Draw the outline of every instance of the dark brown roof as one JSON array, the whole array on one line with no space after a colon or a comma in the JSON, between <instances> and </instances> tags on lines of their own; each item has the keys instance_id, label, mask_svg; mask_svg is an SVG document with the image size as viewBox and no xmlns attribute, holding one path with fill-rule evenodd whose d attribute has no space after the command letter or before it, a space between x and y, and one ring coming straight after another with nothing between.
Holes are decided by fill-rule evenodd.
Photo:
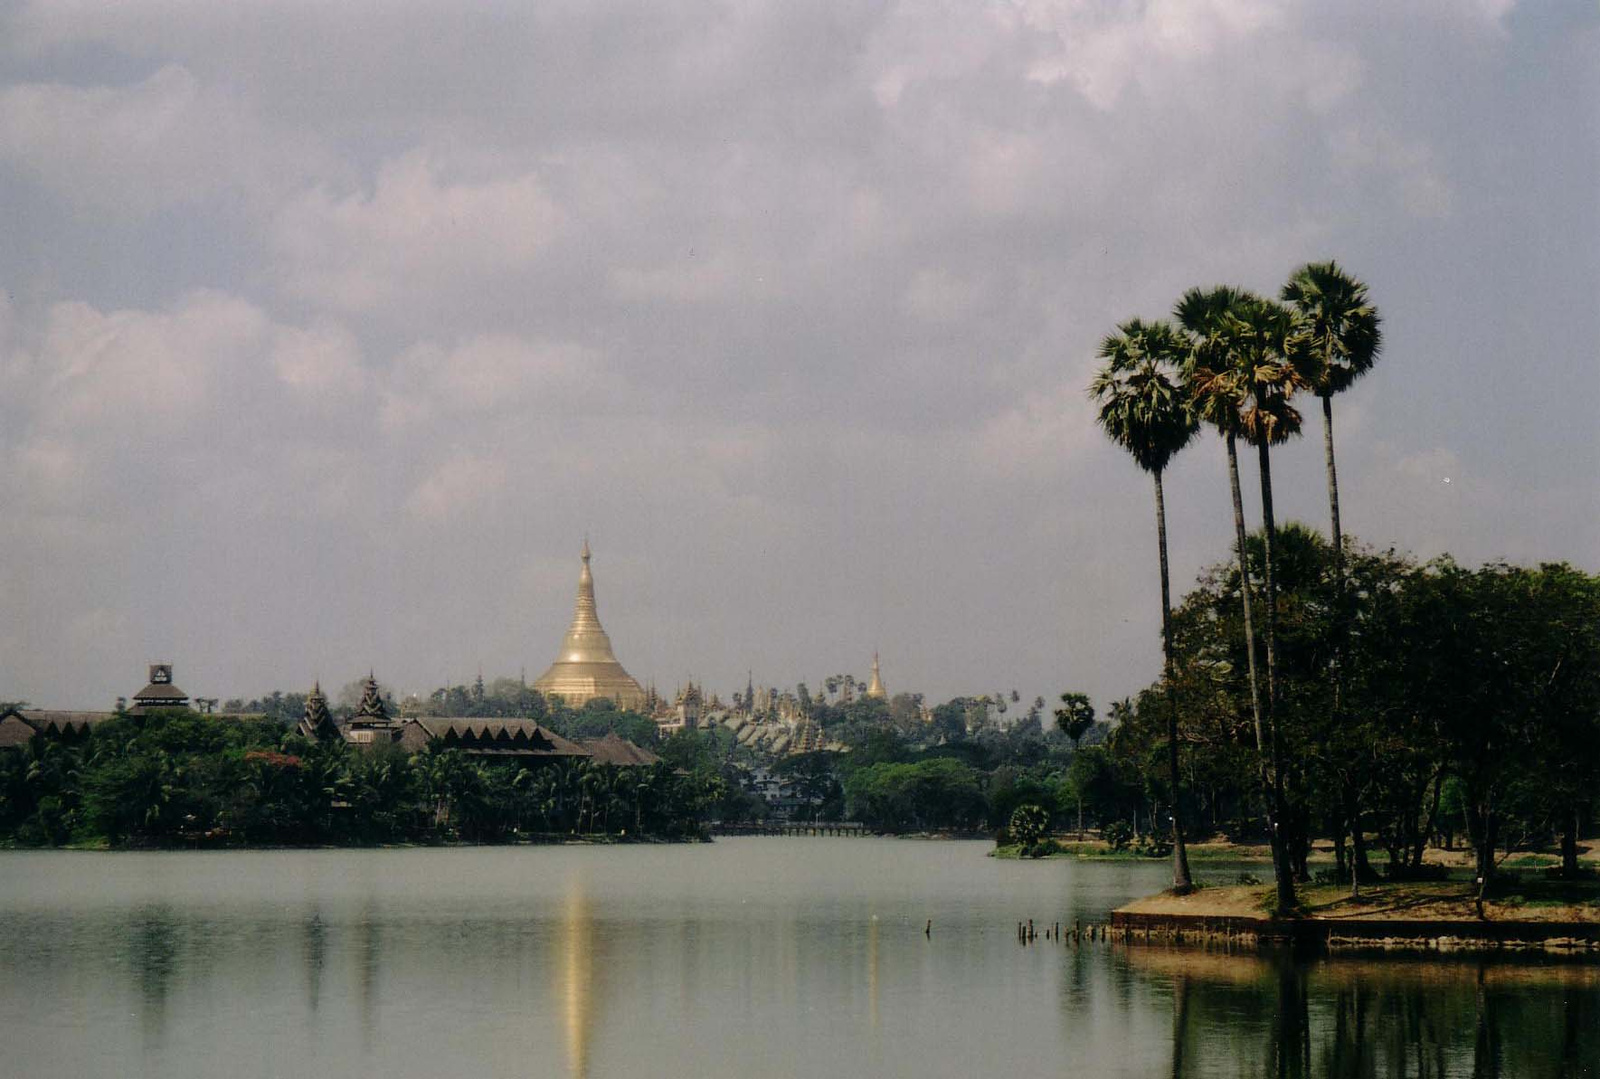
<instances>
[{"instance_id":1,"label":"dark brown roof","mask_svg":"<svg viewBox=\"0 0 1600 1079\"><path fill-rule=\"evenodd\" d=\"M588 750L539 725L536 721L523 719L491 719L424 716L410 721L427 733L430 739L441 740L448 746L486 755L539 756L549 757L564 756L582 757L590 755Z\"/></svg>"},{"instance_id":2,"label":"dark brown roof","mask_svg":"<svg viewBox=\"0 0 1600 1079\"><path fill-rule=\"evenodd\" d=\"M25 745L38 733L34 728L13 711L0 718L0 748L4 748Z\"/></svg>"},{"instance_id":3,"label":"dark brown roof","mask_svg":"<svg viewBox=\"0 0 1600 1079\"><path fill-rule=\"evenodd\" d=\"M83 712L50 710L18 709L12 708L0 714L0 746L25 744L33 735L24 733L24 728L51 737L84 734L91 726L115 716L113 712Z\"/></svg>"},{"instance_id":4,"label":"dark brown roof","mask_svg":"<svg viewBox=\"0 0 1600 1079\"><path fill-rule=\"evenodd\" d=\"M599 739L584 740L581 744L591 755L594 763L619 766L648 766L660 763L661 757L612 732Z\"/></svg>"},{"instance_id":5,"label":"dark brown roof","mask_svg":"<svg viewBox=\"0 0 1600 1079\"><path fill-rule=\"evenodd\" d=\"M188 695L177 687L170 684L151 683L133 696L133 701L152 703L171 703L175 704L184 703L189 700Z\"/></svg>"}]
</instances>

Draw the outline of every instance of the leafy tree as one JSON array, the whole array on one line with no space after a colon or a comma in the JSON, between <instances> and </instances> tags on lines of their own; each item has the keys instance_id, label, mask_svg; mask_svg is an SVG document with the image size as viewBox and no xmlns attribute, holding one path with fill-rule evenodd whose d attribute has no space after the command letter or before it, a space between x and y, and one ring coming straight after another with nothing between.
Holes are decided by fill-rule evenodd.
<instances>
[{"instance_id":1,"label":"leafy tree","mask_svg":"<svg viewBox=\"0 0 1600 1079\"><path fill-rule=\"evenodd\" d=\"M1050 821L1050 813L1039 804L1029 803L1018 807L1010 814L1007 829L1012 839L1026 847L1030 847L1038 843L1048 832Z\"/></svg>"}]
</instances>

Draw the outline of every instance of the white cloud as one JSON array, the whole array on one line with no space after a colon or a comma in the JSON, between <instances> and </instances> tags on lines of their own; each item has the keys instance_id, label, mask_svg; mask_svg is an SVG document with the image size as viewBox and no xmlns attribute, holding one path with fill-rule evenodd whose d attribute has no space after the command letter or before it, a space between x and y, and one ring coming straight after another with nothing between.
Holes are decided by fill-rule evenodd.
<instances>
[{"instance_id":1,"label":"white cloud","mask_svg":"<svg viewBox=\"0 0 1600 1079\"><path fill-rule=\"evenodd\" d=\"M515 409L552 414L602 410L618 390L598 353L573 343L532 340L504 334L484 334L467 338L448 350L427 341L406 349L395 361L385 386L381 414L384 425L393 429L410 427L441 414L456 416L502 413Z\"/></svg>"},{"instance_id":2,"label":"white cloud","mask_svg":"<svg viewBox=\"0 0 1600 1079\"><path fill-rule=\"evenodd\" d=\"M560 230L565 218L535 173L475 180L441 178L441 167L428 152L418 150L383 164L370 193L335 196L322 186L307 192L284 207L273 226L273 241L288 291L315 304L359 312L407 304L435 290L469 292L474 283L532 265Z\"/></svg>"},{"instance_id":3,"label":"white cloud","mask_svg":"<svg viewBox=\"0 0 1600 1079\"><path fill-rule=\"evenodd\" d=\"M67 200L110 214L142 213L223 193L258 198L289 187L327 162L314 140L291 136L264 123L248 106L221 88L203 85L186 67L168 63L141 81L126 85L74 85L56 82L11 85L0 92L0 157Z\"/></svg>"},{"instance_id":4,"label":"white cloud","mask_svg":"<svg viewBox=\"0 0 1600 1079\"><path fill-rule=\"evenodd\" d=\"M439 523L460 518L493 503L505 487L509 469L503 459L482 455L458 453L447 459L416 485L406 500L405 509L412 516L431 523Z\"/></svg>"},{"instance_id":5,"label":"white cloud","mask_svg":"<svg viewBox=\"0 0 1600 1079\"><path fill-rule=\"evenodd\" d=\"M341 324L324 320L305 327L280 326L275 329L270 361L283 383L309 400L319 401L331 407L350 404L366 383L361 363L361 349L352 332Z\"/></svg>"},{"instance_id":6,"label":"white cloud","mask_svg":"<svg viewBox=\"0 0 1600 1079\"><path fill-rule=\"evenodd\" d=\"M51 308L40 345L31 361L41 425L50 430L79 430L88 425L115 423L146 428L186 424L212 397L213 391L232 371L258 353L268 331L268 320L260 309L245 301L216 292L202 291L186 295L168 311L118 310L103 312L84 302L65 302Z\"/></svg>"}]
</instances>

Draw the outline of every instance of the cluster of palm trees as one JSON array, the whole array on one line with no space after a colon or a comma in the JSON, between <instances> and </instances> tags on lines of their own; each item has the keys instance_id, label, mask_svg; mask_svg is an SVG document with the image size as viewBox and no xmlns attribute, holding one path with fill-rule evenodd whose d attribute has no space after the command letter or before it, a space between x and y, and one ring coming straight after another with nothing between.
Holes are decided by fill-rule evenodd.
<instances>
[{"instance_id":1,"label":"cluster of palm trees","mask_svg":"<svg viewBox=\"0 0 1600 1079\"><path fill-rule=\"evenodd\" d=\"M1173 794L1173 888L1180 893L1192 890L1180 812L1177 718L1170 691L1174 651L1162 472L1207 424L1222 436L1228 462L1259 779L1266 808L1280 910L1296 905L1293 878L1280 826L1285 809L1282 743L1276 722L1276 596L1272 553L1276 531L1272 499L1271 448L1301 433L1302 415L1292 402L1298 393L1315 393L1321 400L1335 570L1342 580L1342 538L1334 452L1332 399L1373 366L1381 349L1380 319L1364 284L1330 261L1300 266L1273 300L1230 286L1188 289L1176 304L1171 321L1130 318L1102 341L1097 355L1104 362L1089 386L1101 427L1154 479L1161 586L1164 668L1167 696L1168 763ZM1264 545L1260 598L1265 664L1258 664L1250 571L1245 555L1247 531L1239 478L1238 444L1241 439L1257 449ZM1329 673L1337 702L1337 659Z\"/></svg>"}]
</instances>

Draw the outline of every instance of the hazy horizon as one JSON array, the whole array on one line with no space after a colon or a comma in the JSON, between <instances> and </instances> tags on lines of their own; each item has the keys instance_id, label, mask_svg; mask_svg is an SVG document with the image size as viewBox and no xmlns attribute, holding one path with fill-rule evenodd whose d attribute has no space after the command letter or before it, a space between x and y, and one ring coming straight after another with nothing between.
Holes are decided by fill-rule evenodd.
<instances>
[{"instance_id":1,"label":"hazy horizon","mask_svg":"<svg viewBox=\"0 0 1600 1079\"><path fill-rule=\"evenodd\" d=\"M0 695L46 707L107 709L163 660L190 694L223 697L339 685L368 671L407 693L546 668L570 619L584 534L592 544L600 615L629 673L665 689L692 678L719 692L866 673L876 650L891 694L1090 693L1100 710L1158 675L1158 596L1150 481L1095 429L1085 393L1098 339L1129 315L1164 316L1184 287L1229 282L1272 294L1298 264L1333 257L1366 282L1386 321L1383 361L1335 405L1344 528L1359 541L1428 556L1600 565L1600 362L1600 16L1590 3L1283 4L1252 1L968 5L407 5L371 12L264 2L211 7L172 1L135 6L19 3L0 15L0 284ZM1175 598L1227 551L1232 524L1221 444L1208 434L1178 458L1166 481ZM1273 456L1278 517L1327 529L1319 409L1309 401L1304 438ZM1251 522L1260 518L1253 464L1243 476Z\"/></svg>"}]
</instances>

